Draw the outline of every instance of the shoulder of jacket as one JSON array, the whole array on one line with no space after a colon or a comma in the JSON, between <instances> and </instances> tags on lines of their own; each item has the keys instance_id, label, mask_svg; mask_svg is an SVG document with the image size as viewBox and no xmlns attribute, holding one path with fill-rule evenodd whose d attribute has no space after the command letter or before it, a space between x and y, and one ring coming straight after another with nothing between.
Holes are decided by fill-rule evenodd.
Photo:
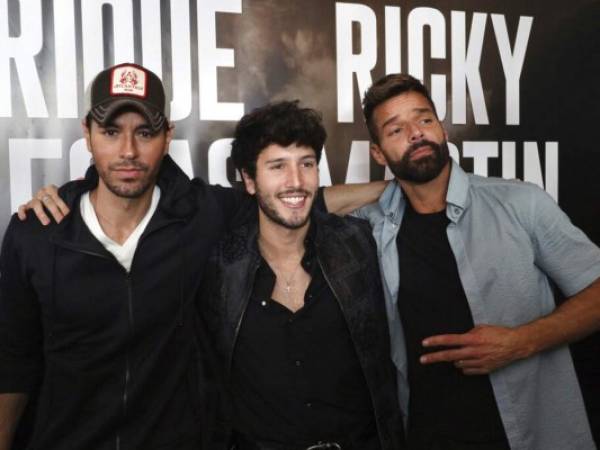
<instances>
[{"instance_id":1,"label":"shoulder of jacket","mask_svg":"<svg viewBox=\"0 0 600 450\"><path fill-rule=\"evenodd\" d=\"M213 259L225 264L230 264L241 259L249 253L248 244L253 228L252 224L244 224L232 230L229 230L223 234L213 249Z\"/></svg>"}]
</instances>

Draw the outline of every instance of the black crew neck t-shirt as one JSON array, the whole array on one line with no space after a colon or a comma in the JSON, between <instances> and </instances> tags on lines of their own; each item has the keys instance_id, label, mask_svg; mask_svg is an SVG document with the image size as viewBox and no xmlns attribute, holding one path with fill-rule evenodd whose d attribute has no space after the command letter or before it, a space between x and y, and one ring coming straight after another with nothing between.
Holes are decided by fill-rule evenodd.
<instances>
[{"instance_id":1,"label":"black crew neck t-shirt","mask_svg":"<svg viewBox=\"0 0 600 450\"><path fill-rule=\"evenodd\" d=\"M452 333L464 333L473 328L474 324L446 232L449 222L445 210L437 213L418 214L408 202L397 240L399 256L400 284L398 299L398 306L407 345L408 375L410 389L408 438L410 450L441 448L447 449L458 448L509 448L488 375L466 376L451 363L421 364L418 358L433 349L425 349L421 343L424 338L434 335Z\"/></svg>"}]
</instances>

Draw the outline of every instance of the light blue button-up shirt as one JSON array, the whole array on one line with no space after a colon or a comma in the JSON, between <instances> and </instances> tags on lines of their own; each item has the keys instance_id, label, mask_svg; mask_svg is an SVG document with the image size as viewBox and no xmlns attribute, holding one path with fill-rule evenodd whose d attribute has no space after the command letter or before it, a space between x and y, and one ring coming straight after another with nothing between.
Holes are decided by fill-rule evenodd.
<instances>
[{"instance_id":1,"label":"light blue button-up shirt","mask_svg":"<svg viewBox=\"0 0 600 450\"><path fill-rule=\"evenodd\" d=\"M600 277L600 249L573 225L551 197L535 185L514 180L481 177L465 173L453 160L447 196L448 239L458 267L460 277L475 324L488 324L512 327L527 323L550 313L556 308L549 279L553 280L567 297L575 295ZM594 444L568 346L562 346L513 363L492 373L490 379L507 436L512 450L595 450ZM370 221L378 248L390 329L393 361L397 367L400 403L406 421L409 395L405 341L397 305L400 276L396 239L404 212L406 201L398 184L390 183L377 202L364 207L353 214Z\"/></svg>"}]
</instances>

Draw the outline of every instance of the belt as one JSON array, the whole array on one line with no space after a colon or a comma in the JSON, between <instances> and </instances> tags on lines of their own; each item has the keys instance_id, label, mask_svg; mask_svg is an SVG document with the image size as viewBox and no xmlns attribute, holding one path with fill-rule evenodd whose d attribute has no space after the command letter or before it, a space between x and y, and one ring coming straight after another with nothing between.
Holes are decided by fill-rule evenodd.
<instances>
[{"instance_id":1,"label":"belt","mask_svg":"<svg viewBox=\"0 0 600 450\"><path fill-rule=\"evenodd\" d=\"M299 446L295 445L289 445L270 442L257 441L251 440L241 435L237 434L235 439L235 443L231 449L232 450L343 450L342 445L336 442L326 442L320 441L313 444Z\"/></svg>"}]
</instances>

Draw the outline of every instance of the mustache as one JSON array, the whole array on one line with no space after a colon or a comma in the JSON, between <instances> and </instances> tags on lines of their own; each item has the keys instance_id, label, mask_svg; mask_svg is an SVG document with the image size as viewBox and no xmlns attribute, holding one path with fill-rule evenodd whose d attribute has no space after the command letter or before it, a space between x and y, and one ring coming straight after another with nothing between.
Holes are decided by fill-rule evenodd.
<instances>
[{"instance_id":1,"label":"mustache","mask_svg":"<svg viewBox=\"0 0 600 450\"><path fill-rule=\"evenodd\" d=\"M109 167L110 170L134 170L147 171L149 167L145 164L135 160L127 161L110 164Z\"/></svg>"},{"instance_id":2,"label":"mustache","mask_svg":"<svg viewBox=\"0 0 600 450\"><path fill-rule=\"evenodd\" d=\"M422 140L414 143L409 146L406 152L406 155L409 156L416 151L422 147L427 146L431 147L435 152L439 151L440 147L440 145L439 144L429 140L424 139Z\"/></svg>"},{"instance_id":3,"label":"mustache","mask_svg":"<svg viewBox=\"0 0 600 450\"><path fill-rule=\"evenodd\" d=\"M294 190L289 190L281 192L277 194L278 196L299 195L305 195L308 197L312 196L312 193L306 190L302 189L292 189Z\"/></svg>"}]
</instances>

